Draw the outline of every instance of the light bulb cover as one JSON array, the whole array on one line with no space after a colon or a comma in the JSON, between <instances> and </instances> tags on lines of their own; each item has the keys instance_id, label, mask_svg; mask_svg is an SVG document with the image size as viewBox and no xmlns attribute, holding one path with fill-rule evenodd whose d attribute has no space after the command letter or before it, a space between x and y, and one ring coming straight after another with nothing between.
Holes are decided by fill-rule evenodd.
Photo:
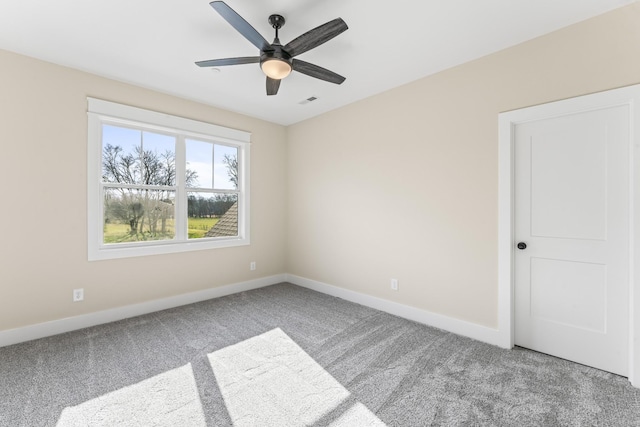
<instances>
[{"instance_id":1,"label":"light bulb cover","mask_svg":"<svg viewBox=\"0 0 640 427\"><path fill-rule=\"evenodd\" d=\"M261 68L265 75L271 78L276 80L280 80L286 77L291 73L292 69L291 65L287 61L276 58L270 58L261 62Z\"/></svg>"}]
</instances>

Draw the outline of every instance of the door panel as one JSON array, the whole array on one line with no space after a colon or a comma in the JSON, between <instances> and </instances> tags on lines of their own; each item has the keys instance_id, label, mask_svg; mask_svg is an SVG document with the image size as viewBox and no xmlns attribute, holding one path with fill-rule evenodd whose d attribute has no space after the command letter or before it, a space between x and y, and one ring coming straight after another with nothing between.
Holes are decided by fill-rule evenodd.
<instances>
[{"instance_id":1,"label":"door panel","mask_svg":"<svg viewBox=\"0 0 640 427\"><path fill-rule=\"evenodd\" d=\"M630 113L628 105L571 114L520 124L515 128L515 237L528 245L524 250L515 250L515 344L626 376L628 367L629 205L629 127Z\"/></svg>"},{"instance_id":2,"label":"door panel","mask_svg":"<svg viewBox=\"0 0 640 427\"><path fill-rule=\"evenodd\" d=\"M606 136L603 128L573 129L538 135L531 142L531 232L533 236L559 238L595 239L604 241L606 230ZM589 131L597 132L590 135Z\"/></svg>"},{"instance_id":3,"label":"door panel","mask_svg":"<svg viewBox=\"0 0 640 427\"><path fill-rule=\"evenodd\" d=\"M531 316L541 320L601 333L606 333L606 265L600 264L537 258L531 258Z\"/></svg>"}]
</instances>

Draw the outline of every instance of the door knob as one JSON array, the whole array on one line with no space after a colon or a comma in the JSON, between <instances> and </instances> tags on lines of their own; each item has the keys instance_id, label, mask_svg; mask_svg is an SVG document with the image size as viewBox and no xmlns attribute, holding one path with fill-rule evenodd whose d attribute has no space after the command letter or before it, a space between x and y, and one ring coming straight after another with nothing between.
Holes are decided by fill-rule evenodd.
<instances>
[{"instance_id":1,"label":"door knob","mask_svg":"<svg viewBox=\"0 0 640 427\"><path fill-rule=\"evenodd\" d=\"M520 242L517 244L517 248L521 250L527 249L525 248L527 247L526 243L522 242Z\"/></svg>"}]
</instances>

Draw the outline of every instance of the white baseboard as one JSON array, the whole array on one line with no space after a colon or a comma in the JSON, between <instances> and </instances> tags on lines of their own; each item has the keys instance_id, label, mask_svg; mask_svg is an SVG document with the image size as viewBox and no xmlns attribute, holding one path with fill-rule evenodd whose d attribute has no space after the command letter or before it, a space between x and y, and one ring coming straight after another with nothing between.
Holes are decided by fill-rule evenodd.
<instances>
[{"instance_id":1,"label":"white baseboard","mask_svg":"<svg viewBox=\"0 0 640 427\"><path fill-rule=\"evenodd\" d=\"M272 285L283 282L287 282L392 314L401 317L491 344L500 346L502 341L498 330L383 299L290 274L281 274L248 281L136 304L42 323L8 330L0 331L0 347L6 346L120 320L180 306Z\"/></svg>"},{"instance_id":2,"label":"white baseboard","mask_svg":"<svg viewBox=\"0 0 640 427\"><path fill-rule=\"evenodd\" d=\"M286 281L286 274L281 274L257 279L175 296L126 306L62 319L42 323L3 331L0 331L0 347L6 346L58 334L150 313L219 297L272 285Z\"/></svg>"},{"instance_id":3,"label":"white baseboard","mask_svg":"<svg viewBox=\"0 0 640 427\"><path fill-rule=\"evenodd\" d=\"M349 290L320 282L294 275L286 274L286 281L293 284L343 299L414 321L490 344L498 346L502 343L501 336L498 330L469 322L434 313L424 310Z\"/></svg>"}]
</instances>

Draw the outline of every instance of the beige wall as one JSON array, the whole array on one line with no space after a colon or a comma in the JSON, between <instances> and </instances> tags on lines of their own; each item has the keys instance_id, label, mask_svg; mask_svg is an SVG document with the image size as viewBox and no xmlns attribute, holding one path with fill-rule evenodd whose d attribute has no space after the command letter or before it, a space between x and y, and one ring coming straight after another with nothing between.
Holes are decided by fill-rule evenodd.
<instances>
[{"instance_id":1,"label":"beige wall","mask_svg":"<svg viewBox=\"0 0 640 427\"><path fill-rule=\"evenodd\" d=\"M640 4L635 4L348 106L288 128L289 185L288 273L491 327L497 327L497 173L498 113L505 111L640 82ZM389 279L399 278L400 292L390 291Z\"/></svg>"},{"instance_id":2,"label":"beige wall","mask_svg":"<svg viewBox=\"0 0 640 427\"><path fill-rule=\"evenodd\" d=\"M0 330L8 329L156 299L282 273L285 269L285 252L284 247L286 195L286 136L284 127L17 55L0 50L0 201L0 225L2 229L0 245ZM251 161L251 246L117 260L87 262L87 184L86 179L87 133L86 96L104 99L252 132ZM85 288L85 302L71 303L72 288ZM249 272L249 261L257 261L258 271Z\"/></svg>"}]
</instances>

